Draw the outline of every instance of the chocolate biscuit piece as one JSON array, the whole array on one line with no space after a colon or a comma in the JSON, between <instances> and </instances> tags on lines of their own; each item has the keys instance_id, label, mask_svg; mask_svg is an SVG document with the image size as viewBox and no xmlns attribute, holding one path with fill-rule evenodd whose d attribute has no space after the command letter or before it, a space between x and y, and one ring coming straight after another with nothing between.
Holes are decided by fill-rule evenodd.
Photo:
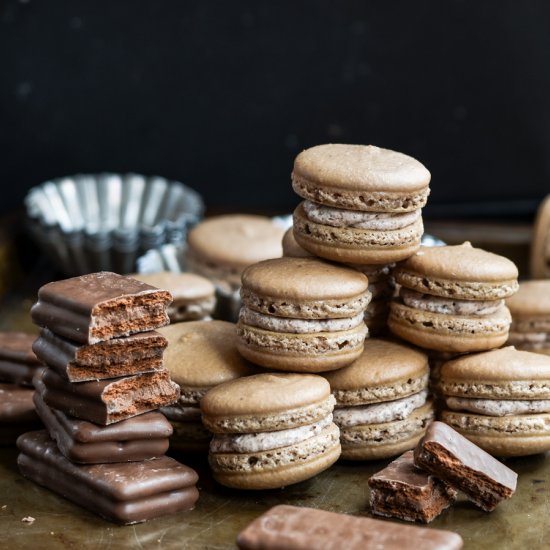
<instances>
[{"instance_id":1,"label":"chocolate biscuit piece","mask_svg":"<svg viewBox=\"0 0 550 550\"><path fill-rule=\"evenodd\" d=\"M485 511L492 511L503 500L510 498L516 489L517 474L446 424L435 420L428 428L425 434L414 451L414 461L417 466L428 471L458 489L464 492L468 498Z\"/></svg>"},{"instance_id":2,"label":"chocolate biscuit piece","mask_svg":"<svg viewBox=\"0 0 550 550\"><path fill-rule=\"evenodd\" d=\"M36 337L30 334L19 332L0 332L0 381L21 385L32 386L32 379L37 369L42 366L41 361L37 358L32 349L32 344Z\"/></svg>"},{"instance_id":3,"label":"chocolate biscuit piece","mask_svg":"<svg viewBox=\"0 0 550 550\"><path fill-rule=\"evenodd\" d=\"M31 315L34 323L70 340L86 344L92 344L118 337L155 329L170 323L165 310L172 300L170 293L129 277L109 272L100 272L49 283L40 288L38 292L38 300L31 309Z\"/></svg>"},{"instance_id":4,"label":"chocolate biscuit piece","mask_svg":"<svg viewBox=\"0 0 550 550\"><path fill-rule=\"evenodd\" d=\"M382 548L386 550L403 550L407 548L416 548L424 550L460 550L463 546L463 540L458 534L448 531L400 524L363 517L358 517L315 509L283 505L279 505L272 508L251 523L238 536L236 545L243 550L307 550L314 549L337 550L341 549L352 550L364 550L370 548Z\"/></svg>"},{"instance_id":5,"label":"chocolate biscuit piece","mask_svg":"<svg viewBox=\"0 0 550 550\"><path fill-rule=\"evenodd\" d=\"M45 426L51 438L56 441L58 449L67 458L73 462L88 464L147 460L164 455L169 446L169 438L173 431L171 425L161 413L155 412L149 412L106 426L100 426L87 421L73 418L60 411L53 409L46 405L37 390L34 395L34 401L37 412Z\"/></svg>"},{"instance_id":6,"label":"chocolate biscuit piece","mask_svg":"<svg viewBox=\"0 0 550 550\"><path fill-rule=\"evenodd\" d=\"M373 514L389 517L395 517L403 520L429 523L445 509L451 505L456 497L457 491L446 483L414 466L413 450L406 452L383 469L369 478L368 483L371 490L370 495L370 506Z\"/></svg>"},{"instance_id":7,"label":"chocolate biscuit piece","mask_svg":"<svg viewBox=\"0 0 550 550\"><path fill-rule=\"evenodd\" d=\"M45 368L43 373L36 378L41 379L46 388L42 395L45 403L51 407L62 411L71 416L86 420L101 425L108 425L158 408L171 403L178 399L180 391L179 386L170 380L169 372L164 370L127 377L105 380L75 383L71 383L65 380L50 368Z\"/></svg>"},{"instance_id":8,"label":"chocolate biscuit piece","mask_svg":"<svg viewBox=\"0 0 550 550\"><path fill-rule=\"evenodd\" d=\"M192 509L198 497L198 492L195 486L198 477L195 471L166 456L146 461L109 464L82 465L74 464L62 455L45 431L26 433L18 438L17 444L21 452L18 458L18 466L24 476L62 496L111 521L124 524L138 523L162 515Z\"/></svg>"},{"instance_id":9,"label":"chocolate biscuit piece","mask_svg":"<svg viewBox=\"0 0 550 550\"><path fill-rule=\"evenodd\" d=\"M0 383L0 445L12 445L19 435L27 431L41 428L40 419L36 412L33 400L34 389L22 387L12 384Z\"/></svg>"},{"instance_id":10,"label":"chocolate biscuit piece","mask_svg":"<svg viewBox=\"0 0 550 550\"><path fill-rule=\"evenodd\" d=\"M32 349L41 360L71 382L79 382L112 378L155 371L163 368L162 354L169 343L159 332L151 331L136 334L126 337L116 338L91 345L79 344L58 336L45 327L33 344Z\"/></svg>"}]
</instances>

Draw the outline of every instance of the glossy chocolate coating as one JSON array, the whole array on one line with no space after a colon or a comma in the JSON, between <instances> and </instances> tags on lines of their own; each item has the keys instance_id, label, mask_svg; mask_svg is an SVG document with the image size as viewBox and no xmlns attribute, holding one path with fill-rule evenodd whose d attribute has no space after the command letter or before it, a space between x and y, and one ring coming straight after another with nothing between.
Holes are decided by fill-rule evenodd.
<instances>
[{"instance_id":1,"label":"glossy chocolate coating","mask_svg":"<svg viewBox=\"0 0 550 550\"><path fill-rule=\"evenodd\" d=\"M359 517L320 510L279 504L255 520L238 535L237 546L244 550L308 550L320 548L327 550L364 550L370 548L378 548L386 550L403 550L407 548L416 548L424 550L459 550L463 545L462 539L458 534L448 531L405 525L363 517Z\"/></svg>"},{"instance_id":2,"label":"glossy chocolate coating","mask_svg":"<svg viewBox=\"0 0 550 550\"><path fill-rule=\"evenodd\" d=\"M113 338L155 329L170 323L165 310L172 300L170 293L156 288L129 277L109 272L100 272L49 283L39 289L38 300L31 309L31 316L34 323L42 327L46 327L61 336L80 343L93 344Z\"/></svg>"},{"instance_id":3,"label":"glossy chocolate coating","mask_svg":"<svg viewBox=\"0 0 550 550\"><path fill-rule=\"evenodd\" d=\"M27 433L19 437L17 443L21 452L18 458L18 466L24 476L62 496L111 521L126 524L141 522L165 514L192 509L198 497L198 492L195 486L198 477L195 471L166 456L146 461L110 464L76 465L63 456L45 431Z\"/></svg>"},{"instance_id":4,"label":"glossy chocolate coating","mask_svg":"<svg viewBox=\"0 0 550 550\"><path fill-rule=\"evenodd\" d=\"M126 337L117 338L91 345L79 344L58 336L48 329L44 327L32 347L38 357L62 376L72 382L78 382L111 378L137 374L163 369L162 355L164 350L168 344L167 340L157 332L151 331L136 334Z\"/></svg>"},{"instance_id":5,"label":"glossy chocolate coating","mask_svg":"<svg viewBox=\"0 0 550 550\"><path fill-rule=\"evenodd\" d=\"M0 332L0 381L29 386L32 386L32 379L37 369L42 366L41 361L37 358L32 349L32 344L36 337L28 333L16 332Z\"/></svg>"},{"instance_id":6,"label":"glossy chocolate coating","mask_svg":"<svg viewBox=\"0 0 550 550\"><path fill-rule=\"evenodd\" d=\"M14 384L8 384L0 383L0 425L6 424L27 423L39 423L39 418L35 410L33 399L34 389L20 387Z\"/></svg>"}]
</instances>

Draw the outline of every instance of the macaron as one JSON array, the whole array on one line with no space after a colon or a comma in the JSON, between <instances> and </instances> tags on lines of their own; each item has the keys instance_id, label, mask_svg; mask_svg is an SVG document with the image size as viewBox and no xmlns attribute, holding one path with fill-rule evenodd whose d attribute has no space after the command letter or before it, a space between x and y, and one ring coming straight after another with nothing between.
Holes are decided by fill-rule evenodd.
<instances>
[{"instance_id":1,"label":"macaron","mask_svg":"<svg viewBox=\"0 0 550 550\"><path fill-rule=\"evenodd\" d=\"M234 323L215 320L212 321L192 321L168 326L158 330L169 341L164 356L164 365L169 370L172 381L178 384L181 391L179 400L174 404L161 409L174 428L174 433L170 440L172 448L190 451L207 451L211 434L202 424L199 403L207 391L220 384L244 376L253 374L257 371L236 350L236 329Z\"/></svg>"},{"instance_id":2,"label":"macaron","mask_svg":"<svg viewBox=\"0 0 550 550\"><path fill-rule=\"evenodd\" d=\"M173 297L173 302L168 306L167 311L171 323L209 318L213 312L216 303L215 288L212 282L203 276L191 273L166 272L135 274L132 277L153 286L169 291Z\"/></svg>"},{"instance_id":3,"label":"macaron","mask_svg":"<svg viewBox=\"0 0 550 550\"><path fill-rule=\"evenodd\" d=\"M371 338L366 341L362 355L349 366L336 371L324 374L330 385L336 401L333 421L339 426L342 449L342 458L350 460L368 460L392 457L414 448L423 435L428 424L434 417L433 407L428 395L428 382L429 374L428 359L425 354L406 345L382 339Z\"/></svg>"},{"instance_id":4,"label":"macaron","mask_svg":"<svg viewBox=\"0 0 550 550\"><path fill-rule=\"evenodd\" d=\"M550 278L550 195L547 195L539 206L534 222L533 229L533 235L530 254L530 265L531 277L534 279Z\"/></svg>"},{"instance_id":5,"label":"macaron","mask_svg":"<svg viewBox=\"0 0 550 550\"><path fill-rule=\"evenodd\" d=\"M215 480L226 486L241 489L266 489L282 487L308 479L325 470L337 460L340 454L339 429L332 421L334 402L328 382L322 377L316 375L281 373L271 374L265 373L238 379L218 386L208 392L200 403L205 426L215 434L210 444L209 461Z\"/></svg>"},{"instance_id":6,"label":"macaron","mask_svg":"<svg viewBox=\"0 0 550 550\"><path fill-rule=\"evenodd\" d=\"M537 280L527 281L520 283L518 292L506 300L506 304L512 315L512 323L507 344L513 345L518 349L550 355L550 279Z\"/></svg>"},{"instance_id":7,"label":"macaron","mask_svg":"<svg viewBox=\"0 0 550 550\"><path fill-rule=\"evenodd\" d=\"M263 260L282 256L282 239L285 229L273 222L270 218L262 216L239 214L212 217L198 224L189 232L187 245L186 261L190 271L204 276L211 280L224 292L231 292L239 288L241 275L244 269L250 265Z\"/></svg>"},{"instance_id":8,"label":"macaron","mask_svg":"<svg viewBox=\"0 0 550 550\"><path fill-rule=\"evenodd\" d=\"M440 372L440 390L447 406L440 416L443 421L490 454L498 456L521 456L550 451L550 357L530 352L517 350L512 346L481 353L467 355L444 364Z\"/></svg>"},{"instance_id":9,"label":"macaron","mask_svg":"<svg viewBox=\"0 0 550 550\"><path fill-rule=\"evenodd\" d=\"M410 258L399 264L394 271L395 280L401 287L398 298L390 304L389 328L396 335L416 345L429 349L456 353L482 351L500 347L506 342L511 321L510 313L503 301L518 290L518 271L514 263L504 257L474 247L468 242L455 246L423 247Z\"/></svg>"},{"instance_id":10,"label":"macaron","mask_svg":"<svg viewBox=\"0 0 550 550\"><path fill-rule=\"evenodd\" d=\"M364 312L370 300L367 277L357 271L311 258L285 258L262 261L247 268L243 274L241 293L242 305L237 326L238 337L237 348L243 356L254 363L268 368L297 372L320 372L340 368L349 364L361 354L367 330L364 320Z\"/></svg>"},{"instance_id":11,"label":"macaron","mask_svg":"<svg viewBox=\"0 0 550 550\"><path fill-rule=\"evenodd\" d=\"M283 257L315 257L315 255L301 247L297 242L294 236L293 227L290 227L285 233L282 240Z\"/></svg>"},{"instance_id":12,"label":"macaron","mask_svg":"<svg viewBox=\"0 0 550 550\"><path fill-rule=\"evenodd\" d=\"M292 185L296 193L306 200L295 209L293 221L295 239L301 247L318 256L338 262L368 264L387 264L407 258L419 248L423 230L421 209L426 203L429 192L430 173L420 162L404 154L370 145L324 144L305 150L296 157L292 174Z\"/></svg>"}]
</instances>

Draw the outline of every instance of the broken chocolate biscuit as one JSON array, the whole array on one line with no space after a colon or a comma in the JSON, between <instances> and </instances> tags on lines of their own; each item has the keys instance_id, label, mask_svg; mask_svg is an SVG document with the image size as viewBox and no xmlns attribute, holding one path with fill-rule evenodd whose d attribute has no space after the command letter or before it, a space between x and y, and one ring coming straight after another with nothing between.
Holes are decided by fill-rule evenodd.
<instances>
[{"instance_id":1,"label":"broken chocolate biscuit","mask_svg":"<svg viewBox=\"0 0 550 550\"><path fill-rule=\"evenodd\" d=\"M100 272L49 283L41 287L38 292L38 300L31 309L31 316L34 323L72 341L87 344L93 344L114 338L155 329L168 324L169 319L165 310L172 300L171 294L130 277L108 272Z\"/></svg>"}]
</instances>

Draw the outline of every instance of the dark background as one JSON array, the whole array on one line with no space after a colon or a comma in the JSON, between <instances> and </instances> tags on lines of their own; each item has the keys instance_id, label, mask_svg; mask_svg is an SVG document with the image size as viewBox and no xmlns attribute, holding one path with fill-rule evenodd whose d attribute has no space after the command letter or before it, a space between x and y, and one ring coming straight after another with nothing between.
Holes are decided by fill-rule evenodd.
<instances>
[{"instance_id":1,"label":"dark background","mask_svg":"<svg viewBox=\"0 0 550 550\"><path fill-rule=\"evenodd\" d=\"M427 216L469 216L531 217L540 199L550 191L550 3L543 1L309 1L305 2L145 1L0 1L0 175L3 213L19 207L27 189L46 179L78 172L133 171L181 180L202 193L211 211L228 210L290 211L298 200L291 189L289 176L294 156L304 148L324 142L370 143L408 153L423 162L432 172L432 191Z\"/></svg>"}]
</instances>

